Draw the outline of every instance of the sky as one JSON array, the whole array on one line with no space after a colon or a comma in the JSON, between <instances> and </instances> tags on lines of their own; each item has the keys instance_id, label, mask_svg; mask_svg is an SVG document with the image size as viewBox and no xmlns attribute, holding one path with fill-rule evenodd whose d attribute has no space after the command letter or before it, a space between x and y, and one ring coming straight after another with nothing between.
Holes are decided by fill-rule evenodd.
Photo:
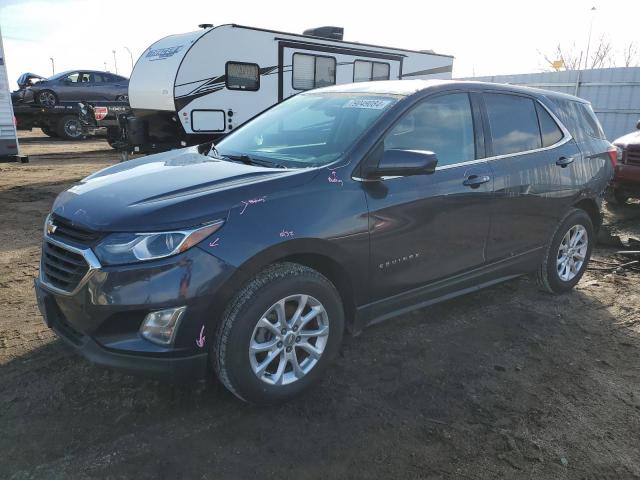
<instances>
[{"instance_id":1,"label":"sky","mask_svg":"<svg viewBox=\"0 0 640 480\"><path fill-rule=\"evenodd\" d=\"M0 21L10 85L17 89L15 82L20 74L29 71L45 76L51 75L53 57L56 72L79 68L114 71L128 76L132 67L132 60L126 48L131 51L134 62L150 44L167 35L195 30L200 23L224 24L233 23L296 33L315 26L333 25L345 27L345 40L418 50L427 49L455 56L453 77L536 72L548 69L542 54L552 55L557 44L579 51L585 51L592 23L592 47L603 34L613 45L616 56L621 60L623 48L634 40L639 50L635 62L640 66L640 37L637 33L640 16L640 2L632 0L538 0L534 2L486 0L473 2L449 0L435 2L399 0L382 2L374 1L324 0L320 2L245 0L228 1L184 0L0 0Z\"/></svg>"}]
</instances>

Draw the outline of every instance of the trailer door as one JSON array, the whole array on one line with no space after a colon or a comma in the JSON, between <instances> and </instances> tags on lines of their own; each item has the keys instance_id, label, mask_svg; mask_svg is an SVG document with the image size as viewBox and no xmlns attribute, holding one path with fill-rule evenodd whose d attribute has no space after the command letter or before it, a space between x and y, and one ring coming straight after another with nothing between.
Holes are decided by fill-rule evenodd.
<instances>
[{"instance_id":1,"label":"trailer door","mask_svg":"<svg viewBox=\"0 0 640 480\"><path fill-rule=\"evenodd\" d=\"M279 46L279 62L280 70L278 90L278 97L279 101L306 90L338 84L344 84L356 81L363 81L399 79L402 71L402 62L404 55L394 53L329 45L324 45L304 42L280 41Z\"/></svg>"}]
</instances>

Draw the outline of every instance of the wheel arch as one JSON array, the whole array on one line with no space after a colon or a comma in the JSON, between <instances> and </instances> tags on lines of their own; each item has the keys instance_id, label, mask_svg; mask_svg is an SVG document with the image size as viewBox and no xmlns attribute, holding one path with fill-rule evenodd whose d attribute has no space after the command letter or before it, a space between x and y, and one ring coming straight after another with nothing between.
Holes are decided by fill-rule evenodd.
<instances>
[{"instance_id":1,"label":"wheel arch","mask_svg":"<svg viewBox=\"0 0 640 480\"><path fill-rule=\"evenodd\" d=\"M595 230L597 233L602 223L602 215L598 203L594 199L590 198L583 198L574 204L573 207L580 209L586 212L590 217L592 221Z\"/></svg>"},{"instance_id":2,"label":"wheel arch","mask_svg":"<svg viewBox=\"0 0 640 480\"><path fill-rule=\"evenodd\" d=\"M221 317L228 303L239 290L254 276L269 265L286 262L296 263L314 269L323 275L336 287L343 303L345 318L345 326L348 331L352 331L356 314L356 308L359 299L365 293L358 288L357 283L349 273L349 262L346 255L340 255L341 249L327 240L311 239L295 239L275 245L263 251L241 264L216 295L213 301L216 320Z\"/></svg>"}]
</instances>

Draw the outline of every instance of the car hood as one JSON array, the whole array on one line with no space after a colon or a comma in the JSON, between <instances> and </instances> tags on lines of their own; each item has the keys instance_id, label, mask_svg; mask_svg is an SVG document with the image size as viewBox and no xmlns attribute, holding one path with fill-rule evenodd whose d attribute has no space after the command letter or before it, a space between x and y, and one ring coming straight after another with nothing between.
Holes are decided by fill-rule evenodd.
<instances>
[{"instance_id":1,"label":"car hood","mask_svg":"<svg viewBox=\"0 0 640 480\"><path fill-rule=\"evenodd\" d=\"M17 81L19 88L25 88L30 80L34 80L39 82L44 81L46 81L46 78L36 74L29 72L28 72L21 75L20 76Z\"/></svg>"},{"instance_id":2,"label":"car hood","mask_svg":"<svg viewBox=\"0 0 640 480\"><path fill-rule=\"evenodd\" d=\"M618 138L611 143L618 146L625 147L631 144L640 144L640 131L635 131Z\"/></svg>"},{"instance_id":3,"label":"car hood","mask_svg":"<svg viewBox=\"0 0 640 480\"><path fill-rule=\"evenodd\" d=\"M52 212L78 226L98 231L120 232L127 231L131 232L156 231L188 227L227 217L229 210L245 201L259 197L283 194L285 190L302 184L311 179L314 169L280 169L248 165L217 159L198 153L197 146L153 155L113 166L93 174L59 195L54 204Z\"/></svg>"}]
</instances>

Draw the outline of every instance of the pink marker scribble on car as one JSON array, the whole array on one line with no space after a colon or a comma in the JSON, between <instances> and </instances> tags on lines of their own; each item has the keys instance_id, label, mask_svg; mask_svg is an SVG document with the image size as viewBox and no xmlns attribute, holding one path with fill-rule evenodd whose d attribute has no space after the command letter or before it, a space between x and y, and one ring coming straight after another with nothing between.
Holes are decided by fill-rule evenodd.
<instances>
[{"instance_id":1,"label":"pink marker scribble on car","mask_svg":"<svg viewBox=\"0 0 640 480\"><path fill-rule=\"evenodd\" d=\"M204 331L204 324L201 329L199 338L197 339L196 340L196 344L199 348L203 348L204 347L205 339L206 337L203 335Z\"/></svg>"},{"instance_id":2,"label":"pink marker scribble on car","mask_svg":"<svg viewBox=\"0 0 640 480\"><path fill-rule=\"evenodd\" d=\"M209 247L215 247L219 246L219 238L218 236L215 240L209 243Z\"/></svg>"},{"instance_id":3,"label":"pink marker scribble on car","mask_svg":"<svg viewBox=\"0 0 640 480\"><path fill-rule=\"evenodd\" d=\"M337 179L336 172L334 171L332 171L330 176L328 178L328 182L331 183L335 183L341 185L339 186L343 186L343 180L338 178Z\"/></svg>"},{"instance_id":4,"label":"pink marker scribble on car","mask_svg":"<svg viewBox=\"0 0 640 480\"><path fill-rule=\"evenodd\" d=\"M280 233L279 236L282 238L286 238L295 236L293 231L287 231L283 229Z\"/></svg>"},{"instance_id":5,"label":"pink marker scribble on car","mask_svg":"<svg viewBox=\"0 0 640 480\"><path fill-rule=\"evenodd\" d=\"M249 205L254 205L259 203L263 203L266 201L266 197L262 197L240 201L243 206L242 211L241 209L240 215L242 215L246 210Z\"/></svg>"}]
</instances>

